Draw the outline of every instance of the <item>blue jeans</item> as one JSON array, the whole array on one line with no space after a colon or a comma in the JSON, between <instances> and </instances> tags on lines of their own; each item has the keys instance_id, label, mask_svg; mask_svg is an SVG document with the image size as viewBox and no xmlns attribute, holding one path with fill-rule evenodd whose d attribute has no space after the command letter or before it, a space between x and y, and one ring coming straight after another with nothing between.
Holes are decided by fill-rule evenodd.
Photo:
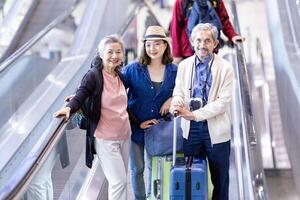
<instances>
[{"instance_id":1,"label":"blue jeans","mask_svg":"<svg viewBox=\"0 0 300 200\"><path fill-rule=\"evenodd\" d=\"M188 140L184 139L184 152L185 156L199 156L205 158L207 157L211 174L211 179L214 186L212 200L228 200L229 184L229 167L230 159L229 161L230 151L230 141L225 142L212 145L211 142L208 130L207 122L199 122L191 121L190 130Z\"/></svg>"},{"instance_id":2,"label":"blue jeans","mask_svg":"<svg viewBox=\"0 0 300 200\"><path fill-rule=\"evenodd\" d=\"M144 200L151 195L151 172L152 168L151 163L151 156L147 154L145 150L144 145L140 144L138 144L132 141L131 143L130 152L130 162L131 180L131 184L134 197L135 200ZM148 171L147 188L146 193L145 190L144 174L145 164L145 156L146 158L146 163Z\"/></svg>"}]
</instances>

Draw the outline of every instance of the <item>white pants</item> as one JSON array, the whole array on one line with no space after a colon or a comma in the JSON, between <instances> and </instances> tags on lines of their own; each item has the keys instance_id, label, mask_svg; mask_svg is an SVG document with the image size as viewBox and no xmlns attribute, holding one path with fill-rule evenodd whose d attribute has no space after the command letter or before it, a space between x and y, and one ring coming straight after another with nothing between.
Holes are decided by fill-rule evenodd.
<instances>
[{"instance_id":1,"label":"white pants","mask_svg":"<svg viewBox=\"0 0 300 200\"><path fill-rule=\"evenodd\" d=\"M115 141L107 140L96 138L95 141L95 148L102 168L107 180L109 184L109 190L108 192L109 196L109 200L127 200L127 180L128 162L129 156L130 138L126 140L119 141Z\"/></svg>"}]
</instances>

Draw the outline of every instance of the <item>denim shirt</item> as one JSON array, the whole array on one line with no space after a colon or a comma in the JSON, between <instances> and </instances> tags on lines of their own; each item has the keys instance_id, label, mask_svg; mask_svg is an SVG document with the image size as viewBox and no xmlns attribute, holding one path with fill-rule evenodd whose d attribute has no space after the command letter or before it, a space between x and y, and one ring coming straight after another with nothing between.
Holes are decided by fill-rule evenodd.
<instances>
[{"instance_id":1,"label":"denim shirt","mask_svg":"<svg viewBox=\"0 0 300 200\"><path fill-rule=\"evenodd\" d=\"M158 119L161 117L159 112L162 105L168 98L172 96L173 90L175 86L175 80L177 72L177 66L173 64L166 65L164 77L163 81L160 87L156 91L151 81L149 73L146 65L143 65L138 62L135 62L130 64L123 68L121 72L123 79L125 87L128 88L128 107L136 118L137 118L142 122L153 118ZM133 141L139 144L144 144L144 130L139 128L138 126L131 123L132 135L131 137Z\"/></svg>"},{"instance_id":2,"label":"denim shirt","mask_svg":"<svg viewBox=\"0 0 300 200\"><path fill-rule=\"evenodd\" d=\"M196 55L195 60L195 72L194 77L193 92L192 96L195 97L197 97L207 101L208 100L208 96L212 82L211 65L213 61L212 58L212 56L207 57L202 63Z\"/></svg>"}]
</instances>

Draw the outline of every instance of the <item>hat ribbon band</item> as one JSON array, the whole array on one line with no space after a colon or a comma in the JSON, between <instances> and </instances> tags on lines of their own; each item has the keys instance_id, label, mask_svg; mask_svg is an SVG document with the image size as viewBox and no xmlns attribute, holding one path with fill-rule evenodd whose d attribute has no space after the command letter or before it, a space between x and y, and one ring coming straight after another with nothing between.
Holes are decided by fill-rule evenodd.
<instances>
[{"instance_id":1,"label":"hat ribbon band","mask_svg":"<svg viewBox=\"0 0 300 200\"><path fill-rule=\"evenodd\" d=\"M161 35L157 35L153 34L154 35L149 35L145 36L146 40L148 38L162 38L162 39L167 37Z\"/></svg>"}]
</instances>

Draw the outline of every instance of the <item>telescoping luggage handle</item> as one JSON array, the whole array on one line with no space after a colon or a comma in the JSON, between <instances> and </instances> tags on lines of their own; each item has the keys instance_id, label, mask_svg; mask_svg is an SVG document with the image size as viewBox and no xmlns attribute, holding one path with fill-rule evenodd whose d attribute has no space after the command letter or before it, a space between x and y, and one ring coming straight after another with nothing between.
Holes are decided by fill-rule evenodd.
<instances>
[{"instance_id":1,"label":"telescoping luggage handle","mask_svg":"<svg viewBox=\"0 0 300 200\"><path fill-rule=\"evenodd\" d=\"M173 152L172 165L174 168L176 161L176 152L177 146L176 148L177 140L177 122L178 118L177 113L174 113L174 122L173 127L174 125L173 130Z\"/></svg>"},{"instance_id":2,"label":"telescoping luggage handle","mask_svg":"<svg viewBox=\"0 0 300 200\"><path fill-rule=\"evenodd\" d=\"M176 163L176 157L177 141L177 122L178 118L177 113L174 113L174 117L173 132L173 147L172 162L172 166L174 167ZM186 163L186 167L189 168L192 166L193 158L194 157L189 156L187 161Z\"/></svg>"}]
</instances>

